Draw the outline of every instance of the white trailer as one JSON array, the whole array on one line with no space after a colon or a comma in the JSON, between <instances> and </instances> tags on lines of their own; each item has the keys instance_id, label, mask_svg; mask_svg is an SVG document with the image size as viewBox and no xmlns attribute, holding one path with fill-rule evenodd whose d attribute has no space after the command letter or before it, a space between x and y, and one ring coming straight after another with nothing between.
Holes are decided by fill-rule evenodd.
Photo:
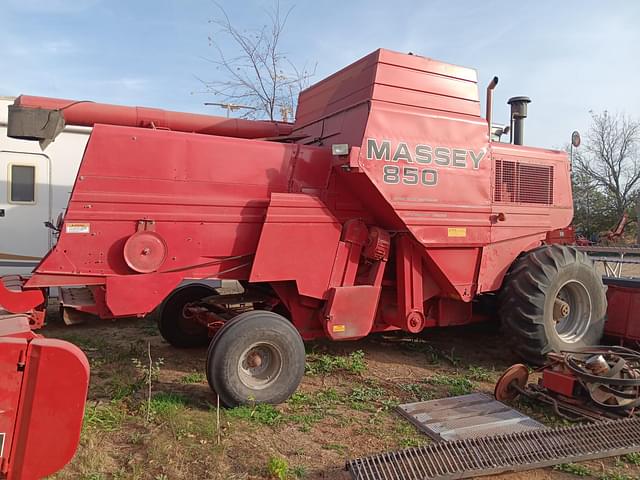
<instances>
[{"instance_id":1,"label":"white trailer","mask_svg":"<svg viewBox=\"0 0 640 480\"><path fill-rule=\"evenodd\" d=\"M14 102L14 97L0 97L0 275L9 274L28 274L55 243L54 231L45 226L45 222L52 222L55 226L56 219L66 208L73 185L91 130L87 127L68 126L45 151L41 150L37 142L7 138L8 105Z\"/></svg>"}]
</instances>

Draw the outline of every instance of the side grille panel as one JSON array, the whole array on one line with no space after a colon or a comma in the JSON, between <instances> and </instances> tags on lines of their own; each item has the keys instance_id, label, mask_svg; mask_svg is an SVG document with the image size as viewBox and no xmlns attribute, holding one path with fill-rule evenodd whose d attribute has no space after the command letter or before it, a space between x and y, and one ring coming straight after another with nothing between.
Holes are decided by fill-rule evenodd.
<instances>
[{"instance_id":1,"label":"side grille panel","mask_svg":"<svg viewBox=\"0 0 640 480\"><path fill-rule=\"evenodd\" d=\"M554 184L553 186L554 172L553 166L539 165L503 160L496 160L495 165L494 192L494 201L504 203L527 203L549 205L553 205Z\"/></svg>"}]
</instances>

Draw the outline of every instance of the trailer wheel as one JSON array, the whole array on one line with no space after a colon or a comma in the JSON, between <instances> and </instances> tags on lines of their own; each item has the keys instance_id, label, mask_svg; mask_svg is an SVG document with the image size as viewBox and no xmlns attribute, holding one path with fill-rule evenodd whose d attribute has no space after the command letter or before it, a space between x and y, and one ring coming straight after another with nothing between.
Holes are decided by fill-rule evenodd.
<instances>
[{"instance_id":1,"label":"trailer wheel","mask_svg":"<svg viewBox=\"0 0 640 480\"><path fill-rule=\"evenodd\" d=\"M206 346L209 342L208 330L206 326L184 317L183 310L187 303L191 303L213 295L217 295L217 292L209 287L202 285L186 285L175 290L166 298L161 307L158 317L158 328L163 338L174 347L183 348L199 347Z\"/></svg>"},{"instance_id":2,"label":"trailer wheel","mask_svg":"<svg viewBox=\"0 0 640 480\"><path fill-rule=\"evenodd\" d=\"M602 337L607 306L606 291L601 278L587 255L573 248L555 245L541 247L525 254L516 261L505 278L499 297L499 311L504 329L510 340L516 354L532 364L542 364L548 352L576 349L597 344Z\"/></svg>"},{"instance_id":3,"label":"trailer wheel","mask_svg":"<svg viewBox=\"0 0 640 480\"><path fill-rule=\"evenodd\" d=\"M254 402L276 404L284 402L295 392L304 374L305 362L305 349L301 336L292 324L281 316L269 311L251 311L239 315L226 323L218 332L209 346L206 368L207 378L210 386L219 396L222 403L228 407Z\"/></svg>"}]
</instances>

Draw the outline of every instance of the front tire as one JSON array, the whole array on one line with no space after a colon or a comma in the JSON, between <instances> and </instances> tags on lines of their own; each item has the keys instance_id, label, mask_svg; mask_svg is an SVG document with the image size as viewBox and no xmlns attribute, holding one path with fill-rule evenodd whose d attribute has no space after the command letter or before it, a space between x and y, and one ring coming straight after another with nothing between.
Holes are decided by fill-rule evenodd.
<instances>
[{"instance_id":1,"label":"front tire","mask_svg":"<svg viewBox=\"0 0 640 480\"><path fill-rule=\"evenodd\" d=\"M292 324L281 316L269 311L251 311L239 315L226 323L211 342L207 356L206 372L210 387L219 395L221 403L229 408L248 403L264 403L277 404L286 401L296 390L304 374L305 362L305 349L301 336Z\"/></svg>"},{"instance_id":2,"label":"front tire","mask_svg":"<svg viewBox=\"0 0 640 480\"><path fill-rule=\"evenodd\" d=\"M179 288L174 291L166 298L161 307L158 317L158 328L163 338L171 345L178 348L190 348L207 346L209 342L208 330L206 326L192 319L186 318L183 313L184 307L189 303L196 302L212 295L217 295L216 291L204 285L189 285Z\"/></svg>"},{"instance_id":3,"label":"front tire","mask_svg":"<svg viewBox=\"0 0 640 480\"><path fill-rule=\"evenodd\" d=\"M529 363L540 364L544 362L547 353L554 351L573 350L598 344L603 334L607 306L606 291L601 278L587 255L573 248L555 245L541 247L525 254L516 261L505 278L499 297L499 311L503 327L510 340L515 353Z\"/></svg>"}]
</instances>

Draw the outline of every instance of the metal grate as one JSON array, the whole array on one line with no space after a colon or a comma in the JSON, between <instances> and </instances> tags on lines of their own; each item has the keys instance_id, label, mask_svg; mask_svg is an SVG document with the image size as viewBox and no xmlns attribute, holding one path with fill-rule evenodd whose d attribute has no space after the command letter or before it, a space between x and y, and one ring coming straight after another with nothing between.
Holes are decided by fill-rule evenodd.
<instances>
[{"instance_id":1,"label":"metal grate","mask_svg":"<svg viewBox=\"0 0 640 480\"><path fill-rule=\"evenodd\" d=\"M459 440L452 442L440 442L417 448L412 448L348 461L346 467L354 480L409 480L458 479L514 471L519 471L550 466L563 463L615 456L640 450L640 417L607 422L520 432L490 437Z\"/></svg>"},{"instance_id":2,"label":"metal grate","mask_svg":"<svg viewBox=\"0 0 640 480\"><path fill-rule=\"evenodd\" d=\"M399 405L396 410L422 431L437 441L449 441L468 438L508 433L518 431L545 428L542 424L496 400L492 397L483 393L474 393L466 395L413 403Z\"/></svg>"},{"instance_id":3,"label":"metal grate","mask_svg":"<svg viewBox=\"0 0 640 480\"><path fill-rule=\"evenodd\" d=\"M496 160L495 167L494 201L509 203L529 203L549 205L553 204L553 166L537 165L505 160Z\"/></svg>"}]
</instances>

